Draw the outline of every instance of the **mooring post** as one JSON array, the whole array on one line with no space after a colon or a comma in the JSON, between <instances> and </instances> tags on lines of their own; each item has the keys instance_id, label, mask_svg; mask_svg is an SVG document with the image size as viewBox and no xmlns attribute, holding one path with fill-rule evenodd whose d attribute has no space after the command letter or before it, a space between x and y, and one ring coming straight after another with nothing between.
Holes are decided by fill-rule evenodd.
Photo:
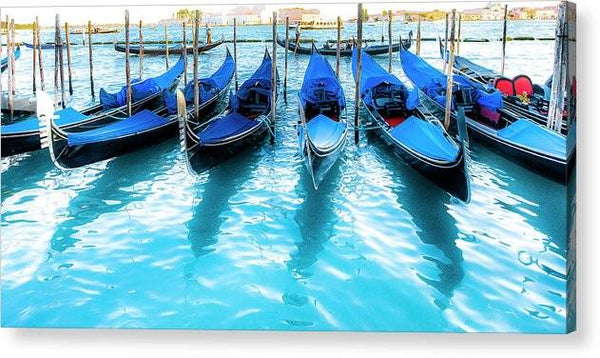
<instances>
[{"instance_id":1,"label":"mooring post","mask_svg":"<svg viewBox=\"0 0 600 358\"><path fill-rule=\"evenodd\" d=\"M130 24L129 11L125 9L125 49L126 69L127 101L127 110L128 116L132 116L132 92L130 72Z\"/></svg>"},{"instance_id":2,"label":"mooring post","mask_svg":"<svg viewBox=\"0 0 600 358\"><path fill-rule=\"evenodd\" d=\"M556 38L555 42L554 59L554 63L552 79L547 127L555 131L560 132L562 127L565 110L567 115L567 124L569 124L569 118L572 114L572 102L571 97L573 96L571 78L575 79L575 69L570 67L575 65L569 63L569 57L574 58L573 54L569 54L570 50L576 51L576 45L569 43L570 30L569 19L569 4L565 1L561 1L558 6L557 23L555 33Z\"/></svg>"},{"instance_id":3,"label":"mooring post","mask_svg":"<svg viewBox=\"0 0 600 358\"><path fill-rule=\"evenodd\" d=\"M139 39L139 78L142 79L143 77L144 64L143 61L144 53L143 32L143 25L142 20L139 20L139 27L138 31L139 31L138 35Z\"/></svg>"},{"instance_id":4,"label":"mooring post","mask_svg":"<svg viewBox=\"0 0 600 358\"><path fill-rule=\"evenodd\" d=\"M238 89L238 74L237 67L238 69L237 54L237 20L234 16L233 23L233 45L234 55L235 67L234 72L235 86L236 92Z\"/></svg>"},{"instance_id":5,"label":"mooring post","mask_svg":"<svg viewBox=\"0 0 600 358\"><path fill-rule=\"evenodd\" d=\"M507 9L507 5L505 5L504 8L503 28L502 45L502 49L501 70L501 74L504 75L505 69L506 44L507 38L507 16L508 14Z\"/></svg>"},{"instance_id":6,"label":"mooring post","mask_svg":"<svg viewBox=\"0 0 600 358\"><path fill-rule=\"evenodd\" d=\"M416 40L416 45L415 52L417 56L420 56L421 48L421 14L419 14L418 17L417 29Z\"/></svg>"},{"instance_id":7,"label":"mooring post","mask_svg":"<svg viewBox=\"0 0 600 358\"><path fill-rule=\"evenodd\" d=\"M381 24L382 22L381 31L381 43L385 42L384 41L385 22L385 17L382 16ZM384 11L384 16L386 15Z\"/></svg>"},{"instance_id":8,"label":"mooring post","mask_svg":"<svg viewBox=\"0 0 600 358\"><path fill-rule=\"evenodd\" d=\"M194 26L193 49L193 70L194 92L194 109L195 119L199 124L199 96L198 91L199 87L198 80L198 47L199 25L199 10L196 10L195 13Z\"/></svg>"},{"instance_id":9,"label":"mooring post","mask_svg":"<svg viewBox=\"0 0 600 358\"><path fill-rule=\"evenodd\" d=\"M37 15L36 17L36 27L37 47L38 61L40 77L40 83L42 91L45 91L45 83L43 67L41 41L40 32L39 19Z\"/></svg>"},{"instance_id":10,"label":"mooring post","mask_svg":"<svg viewBox=\"0 0 600 358\"><path fill-rule=\"evenodd\" d=\"M287 87L288 65L288 54L289 32L289 17L286 17L285 26L285 40L284 61L284 99L287 104Z\"/></svg>"},{"instance_id":11,"label":"mooring post","mask_svg":"<svg viewBox=\"0 0 600 358\"><path fill-rule=\"evenodd\" d=\"M341 16L337 16L337 28L336 49L336 75L339 79L340 73L340 68L341 48Z\"/></svg>"},{"instance_id":12,"label":"mooring post","mask_svg":"<svg viewBox=\"0 0 600 358\"><path fill-rule=\"evenodd\" d=\"M88 45L89 67L89 73L90 83L91 95L93 99L95 96L94 86L93 75L93 67L92 46L92 36L91 25L91 21L88 21Z\"/></svg>"},{"instance_id":13,"label":"mooring post","mask_svg":"<svg viewBox=\"0 0 600 358\"><path fill-rule=\"evenodd\" d=\"M462 14L459 14L458 17L458 29L456 45L456 53L457 55L460 54L460 50L461 34L461 30Z\"/></svg>"},{"instance_id":14,"label":"mooring post","mask_svg":"<svg viewBox=\"0 0 600 358\"><path fill-rule=\"evenodd\" d=\"M184 65L184 69L183 73L184 77L184 85L187 85L187 34L186 23L185 19L182 23L182 29L183 33L182 44L183 55Z\"/></svg>"},{"instance_id":15,"label":"mooring post","mask_svg":"<svg viewBox=\"0 0 600 358\"><path fill-rule=\"evenodd\" d=\"M445 33L443 61L443 73L448 73L447 69L448 55L448 35L449 27L448 29L449 24L449 20L448 13L446 13L445 16Z\"/></svg>"},{"instance_id":16,"label":"mooring post","mask_svg":"<svg viewBox=\"0 0 600 358\"><path fill-rule=\"evenodd\" d=\"M0 103L1 101L3 92L2 79L2 73L0 70ZM2 45L2 37L1 28L0 31L0 58L2 58L2 52L3 54L1 43ZM0 9L0 24L1 22L2 17L1 14L1 7ZM7 47L8 45L8 38L7 40Z\"/></svg>"},{"instance_id":17,"label":"mooring post","mask_svg":"<svg viewBox=\"0 0 600 358\"><path fill-rule=\"evenodd\" d=\"M451 116L452 107L453 87L453 77L452 70L454 63L455 37L455 33L456 11L457 10L453 9L451 15L451 23L450 38L449 40L450 46L447 52L449 52L449 58L447 80L446 92L445 111L444 126L446 130L449 128Z\"/></svg>"},{"instance_id":18,"label":"mooring post","mask_svg":"<svg viewBox=\"0 0 600 358\"><path fill-rule=\"evenodd\" d=\"M165 22L164 29L165 35L165 39L166 57L165 56L166 63L166 69L169 69L169 49L168 32L168 28L166 23Z\"/></svg>"},{"instance_id":19,"label":"mooring post","mask_svg":"<svg viewBox=\"0 0 600 358\"><path fill-rule=\"evenodd\" d=\"M356 71L357 75L355 81L355 104L354 123L354 127L355 143L358 143L359 139L359 123L360 101L360 89L362 66L361 67L362 53L362 37L363 15L363 4L358 2L357 23L357 67Z\"/></svg>"},{"instance_id":20,"label":"mooring post","mask_svg":"<svg viewBox=\"0 0 600 358\"><path fill-rule=\"evenodd\" d=\"M33 24L32 31L33 43L32 55L33 53L32 61L33 65L32 66L32 88L34 95L36 92L36 83L37 61L37 38L36 27L37 25L35 21Z\"/></svg>"},{"instance_id":21,"label":"mooring post","mask_svg":"<svg viewBox=\"0 0 600 358\"><path fill-rule=\"evenodd\" d=\"M277 57L277 13L275 10L272 14L272 35L273 43L272 52L273 50L272 59L272 77L271 86L272 84L271 93L271 119L270 123L271 129L271 144L274 144L275 140L275 129L276 109L277 105L276 101L277 93L277 63L276 65Z\"/></svg>"},{"instance_id":22,"label":"mooring post","mask_svg":"<svg viewBox=\"0 0 600 358\"><path fill-rule=\"evenodd\" d=\"M63 109L66 105L65 95L64 80L64 62L63 49L64 45L62 39L61 29L60 24L60 18L58 14L56 16L57 38L55 45L58 49L59 61L59 68L61 96L61 103Z\"/></svg>"},{"instance_id":23,"label":"mooring post","mask_svg":"<svg viewBox=\"0 0 600 358\"><path fill-rule=\"evenodd\" d=\"M8 105L10 113L10 122L12 122L14 113L14 95L15 93L14 68L15 63L14 58L14 33L12 30L12 24L14 24L14 20L9 21L8 16L6 17L7 39L8 69Z\"/></svg>"},{"instance_id":24,"label":"mooring post","mask_svg":"<svg viewBox=\"0 0 600 358\"><path fill-rule=\"evenodd\" d=\"M389 41L388 48L388 72L392 73L392 14L391 10L388 10L388 43Z\"/></svg>"},{"instance_id":25,"label":"mooring post","mask_svg":"<svg viewBox=\"0 0 600 358\"><path fill-rule=\"evenodd\" d=\"M66 41L67 59L68 77L69 95L71 96L73 95L72 78L72 65L71 60L70 45L69 30L69 26L68 22L65 22L65 37Z\"/></svg>"}]
</instances>

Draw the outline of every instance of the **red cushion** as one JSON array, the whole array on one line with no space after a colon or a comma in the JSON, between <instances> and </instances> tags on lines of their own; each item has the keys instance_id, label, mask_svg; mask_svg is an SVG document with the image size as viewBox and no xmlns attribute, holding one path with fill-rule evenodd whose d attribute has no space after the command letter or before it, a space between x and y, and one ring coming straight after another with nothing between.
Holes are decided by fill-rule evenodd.
<instances>
[{"instance_id":1,"label":"red cushion","mask_svg":"<svg viewBox=\"0 0 600 358\"><path fill-rule=\"evenodd\" d=\"M508 96L514 96L515 94L514 90L513 83L510 79L502 77L497 77L494 83L494 87L498 90L504 94Z\"/></svg>"},{"instance_id":2,"label":"red cushion","mask_svg":"<svg viewBox=\"0 0 600 358\"><path fill-rule=\"evenodd\" d=\"M533 90L533 85L531 80L528 76L524 75L519 75L515 77L514 76L513 83L515 92L517 95L521 95L524 93L526 93L528 97L533 95L534 91Z\"/></svg>"}]
</instances>

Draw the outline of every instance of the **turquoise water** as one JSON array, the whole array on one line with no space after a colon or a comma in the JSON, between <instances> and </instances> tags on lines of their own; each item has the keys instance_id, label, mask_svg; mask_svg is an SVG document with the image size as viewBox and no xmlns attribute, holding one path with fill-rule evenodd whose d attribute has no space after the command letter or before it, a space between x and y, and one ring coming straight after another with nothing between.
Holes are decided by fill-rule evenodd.
<instances>
[{"instance_id":1,"label":"turquoise water","mask_svg":"<svg viewBox=\"0 0 600 358\"><path fill-rule=\"evenodd\" d=\"M278 106L275 145L266 142L195 178L189 175L175 138L137 152L66 173L52 167L48 153L43 151L2 159L2 325L22 327L98 327L315 330L488 331L563 332L566 322L567 188L528 171L475 142L471 143L470 173L473 199L465 205L434 186L395 156L373 133L363 132L357 146L350 138L342 158L316 192L296 148L297 94L307 62L306 56L290 56L288 102ZM509 42L506 74L526 73L541 83L551 74L553 41ZM94 49L96 88L118 89L123 82L123 54L115 53L111 46L99 46ZM71 100L78 109L89 103L86 47L73 47L75 96ZM461 53L490 66L499 66L500 42L461 44ZM246 79L259 64L264 44L239 44L239 79ZM499 37L501 23L467 23L463 29L464 37ZM26 49L17 65L19 93L31 91L31 51ZM513 32L551 37L554 23L511 23ZM200 56L201 76L215 70L225 54L222 47ZM348 58L341 65L351 119L353 86ZM240 38L268 38L270 27L240 28ZM164 71L164 57L145 58L145 76ZM437 43L424 42L423 55L439 67ZM443 23L425 26L425 37L443 33ZM52 51L44 51L48 85L51 81ZM229 28L214 28L214 39L231 32ZM376 38L382 29L368 26L367 37ZM144 38L160 37L160 29L148 31ZM280 70L283 75L283 49L278 48ZM397 34L415 26L397 24ZM334 38L334 30L313 37ZM394 57L394 72L401 75L399 63ZM348 36L354 31L350 23L344 30ZM135 57L132 72L138 71ZM175 27L169 33L176 39Z\"/></svg>"}]
</instances>

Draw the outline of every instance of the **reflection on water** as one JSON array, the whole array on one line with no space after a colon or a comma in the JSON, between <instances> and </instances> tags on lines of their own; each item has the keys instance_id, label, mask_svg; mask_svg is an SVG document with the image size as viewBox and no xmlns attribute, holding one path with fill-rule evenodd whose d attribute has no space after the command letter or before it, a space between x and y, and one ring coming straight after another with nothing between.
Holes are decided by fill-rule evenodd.
<instances>
[{"instance_id":1,"label":"reflection on water","mask_svg":"<svg viewBox=\"0 0 600 358\"><path fill-rule=\"evenodd\" d=\"M53 168L45 151L2 160L2 325L13 326L245 329L509 331L556 332L564 329L566 318L566 188L530 172L476 143L471 141L471 203L461 203L431 183L395 156L381 140L364 134L355 146L350 135L345 152L316 192L297 150L295 124L297 120L296 97L309 57L289 55L288 102L279 104L275 145L266 142L195 178L189 175L175 139L120 158L65 173ZM537 61L551 56L554 44L542 41L512 42L508 45L507 70L510 77L522 71L543 82L551 70L551 61ZM122 54L116 54L110 45L95 48L97 86L117 90L123 84ZM73 47L75 92L72 102L78 109L89 102L86 47ZM462 44L460 52L493 68L498 66L499 42ZM241 43L238 47L240 82L247 78L260 62L264 44ZM464 37L499 37L501 24L464 23ZM18 92L30 91L30 53L26 50L17 67ZM534 32L536 37L553 36L552 24L511 23L514 34ZM223 59L223 47L201 55L200 76L213 72ZM354 92L349 59L341 60L341 82L347 95ZM164 71L164 57L148 57L145 61L146 76ZM440 66L437 44L425 41L421 52L433 65ZM271 27L240 28L240 38L269 37ZM427 24L427 37L443 32L443 23ZM396 24L395 33L406 32L416 24ZM310 34L319 39L334 38L335 31ZM213 39L232 29L214 28ZM379 28L365 28L368 36L377 37ZM354 24L344 28L344 37L352 34ZM353 117L352 99L348 96L349 118ZM52 67L52 56L44 57L46 68ZM145 38L159 37L161 31L149 32ZM403 78L396 60L393 72ZM386 56L376 58L386 67Z\"/></svg>"}]
</instances>

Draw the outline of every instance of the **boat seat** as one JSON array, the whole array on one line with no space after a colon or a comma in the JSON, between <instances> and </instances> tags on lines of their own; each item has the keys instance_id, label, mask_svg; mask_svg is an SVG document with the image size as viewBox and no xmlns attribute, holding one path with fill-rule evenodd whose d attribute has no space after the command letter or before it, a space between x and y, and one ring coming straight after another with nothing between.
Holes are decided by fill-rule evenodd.
<instances>
[{"instance_id":1,"label":"boat seat","mask_svg":"<svg viewBox=\"0 0 600 358\"><path fill-rule=\"evenodd\" d=\"M531 80L528 76L524 75L519 75L514 77L512 83L513 81L514 90L515 94L520 95L525 94L529 97L530 97L534 94L534 90L533 85Z\"/></svg>"},{"instance_id":2,"label":"boat seat","mask_svg":"<svg viewBox=\"0 0 600 358\"><path fill-rule=\"evenodd\" d=\"M515 95L515 91L513 83L509 78L503 77L498 77L494 82L494 87L505 95L509 96L513 96Z\"/></svg>"}]
</instances>

